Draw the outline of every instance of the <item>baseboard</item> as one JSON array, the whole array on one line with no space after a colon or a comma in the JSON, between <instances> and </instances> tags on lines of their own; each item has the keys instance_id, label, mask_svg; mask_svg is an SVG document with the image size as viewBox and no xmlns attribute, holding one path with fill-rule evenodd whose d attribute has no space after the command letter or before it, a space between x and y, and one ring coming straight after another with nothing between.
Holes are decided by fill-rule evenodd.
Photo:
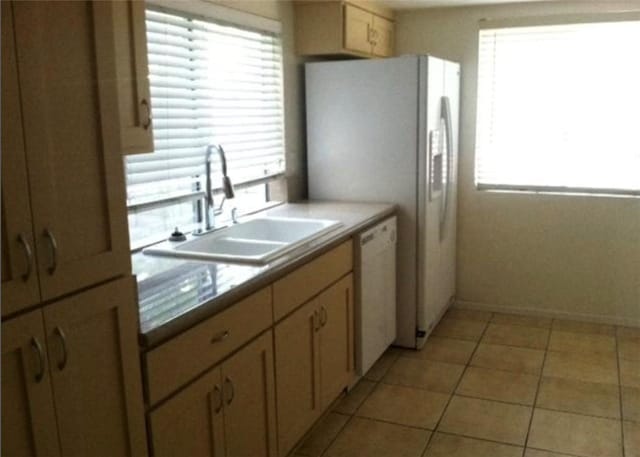
<instances>
[{"instance_id":1,"label":"baseboard","mask_svg":"<svg viewBox=\"0 0 640 457\"><path fill-rule=\"evenodd\" d=\"M624 317L615 317L604 315L585 313L570 312L526 307L516 307L461 300L456 300L454 307L458 308L494 312L508 313L529 316L543 317L561 319L567 319L604 324L634 327L640 327L640 319Z\"/></svg>"}]
</instances>

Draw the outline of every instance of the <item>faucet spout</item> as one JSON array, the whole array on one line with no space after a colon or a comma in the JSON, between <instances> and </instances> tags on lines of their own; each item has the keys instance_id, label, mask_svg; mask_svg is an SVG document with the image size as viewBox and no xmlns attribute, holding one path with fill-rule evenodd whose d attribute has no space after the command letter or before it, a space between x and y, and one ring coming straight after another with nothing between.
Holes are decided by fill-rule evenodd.
<instances>
[{"instance_id":1,"label":"faucet spout","mask_svg":"<svg viewBox=\"0 0 640 457\"><path fill-rule=\"evenodd\" d=\"M213 151L217 151L220 159L223 178L222 179L222 187L225 199L232 199L235 195L232 183L227 173L227 164L225 152L221 145L211 144L206 148L205 165L205 209L205 229L201 232L205 233L214 229L215 223L214 217L215 217L213 193L211 178L211 166Z\"/></svg>"}]
</instances>

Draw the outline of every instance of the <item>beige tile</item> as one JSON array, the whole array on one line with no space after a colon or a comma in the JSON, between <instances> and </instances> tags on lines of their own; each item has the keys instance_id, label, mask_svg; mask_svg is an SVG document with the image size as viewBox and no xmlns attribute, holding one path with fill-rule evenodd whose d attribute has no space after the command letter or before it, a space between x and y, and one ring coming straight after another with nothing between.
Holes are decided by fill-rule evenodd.
<instances>
[{"instance_id":1,"label":"beige tile","mask_svg":"<svg viewBox=\"0 0 640 457\"><path fill-rule=\"evenodd\" d=\"M553 330L550 337L548 349L550 351L570 352L591 353L596 353L606 355L611 355L615 354L616 342L615 337L606 335L589 334L568 332Z\"/></svg>"},{"instance_id":2,"label":"beige tile","mask_svg":"<svg viewBox=\"0 0 640 457\"><path fill-rule=\"evenodd\" d=\"M620 383L624 386L628 386L633 387L640 388L640 361L631 360L623 359L619 359L620 377Z\"/></svg>"},{"instance_id":3,"label":"beige tile","mask_svg":"<svg viewBox=\"0 0 640 457\"><path fill-rule=\"evenodd\" d=\"M399 356L399 352L391 349L389 349L379 358L364 376L364 378L374 381L379 381L387 372Z\"/></svg>"},{"instance_id":4,"label":"beige tile","mask_svg":"<svg viewBox=\"0 0 640 457\"><path fill-rule=\"evenodd\" d=\"M624 327L620 326L622 327L617 327L617 335L618 337L629 338L640 338L640 328L638 327Z\"/></svg>"},{"instance_id":5,"label":"beige tile","mask_svg":"<svg viewBox=\"0 0 640 457\"><path fill-rule=\"evenodd\" d=\"M447 318L459 319L464 320L470 320L483 322L487 322L492 318L493 313L484 311L464 309L458 308L450 308L446 315Z\"/></svg>"},{"instance_id":6,"label":"beige tile","mask_svg":"<svg viewBox=\"0 0 640 457\"><path fill-rule=\"evenodd\" d=\"M414 358L400 357L391 368L383 379L384 383L401 385L420 388L430 390L435 392L452 393L465 368L463 365L459 365Z\"/></svg>"},{"instance_id":7,"label":"beige tile","mask_svg":"<svg viewBox=\"0 0 640 457\"><path fill-rule=\"evenodd\" d=\"M468 367L456 391L457 394L493 400L529 405L533 405L535 398L539 377L534 375L474 367Z\"/></svg>"},{"instance_id":8,"label":"beige tile","mask_svg":"<svg viewBox=\"0 0 640 457\"><path fill-rule=\"evenodd\" d=\"M552 326L553 330L578 333L599 334L613 336L615 336L616 332L615 326L610 325L579 321L569 320L554 320Z\"/></svg>"},{"instance_id":9,"label":"beige tile","mask_svg":"<svg viewBox=\"0 0 640 457\"><path fill-rule=\"evenodd\" d=\"M618 383L617 368L616 358L612 356L606 356L594 354L570 353L566 352L548 352L546 358L543 371L543 375L549 377L556 377L581 380L590 382L616 384Z\"/></svg>"},{"instance_id":10,"label":"beige tile","mask_svg":"<svg viewBox=\"0 0 640 457\"><path fill-rule=\"evenodd\" d=\"M361 418L355 416L348 424L326 452L325 457L358 457L369 456L392 457L419 457L425 448L431 433L429 431Z\"/></svg>"},{"instance_id":11,"label":"beige tile","mask_svg":"<svg viewBox=\"0 0 640 457\"><path fill-rule=\"evenodd\" d=\"M537 450L529 448L527 448L524 457L561 457L568 456L568 454L563 454L545 451Z\"/></svg>"},{"instance_id":12,"label":"beige tile","mask_svg":"<svg viewBox=\"0 0 640 457\"><path fill-rule=\"evenodd\" d=\"M544 349L546 348L550 330L541 328L498 324L490 323L482 339L483 343L506 345L523 347L535 349Z\"/></svg>"},{"instance_id":13,"label":"beige tile","mask_svg":"<svg viewBox=\"0 0 640 457\"><path fill-rule=\"evenodd\" d=\"M532 408L524 406L501 403L487 400L473 399L454 395L447 409L439 426L439 430L445 432L517 445L524 445Z\"/></svg>"},{"instance_id":14,"label":"beige tile","mask_svg":"<svg viewBox=\"0 0 640 457\"><path fill-rule=\"evenodd\" d=\"M430 336L425 345L421 350L415 351L407 351L401 355L406 357L417 358L422 358L428 360L445 362L459 364L467 364L477 344L476 342L468 341L457 339L433 336Z\"/></svg>"},{"instance_id":15,"label":"beige tile","mask_svg":"<svg viewBox=\"0 0 640 457\"><path fill-rule=\"evenodd\" d=\"M528 446L535 448L590 457L622 457L620 421L610 419L593 417L555 411L551 411L535 408L529 436Z\"/></svg>"},{"instance_id":16,"label":"beige tile","mask_svg":"<svg viewBox=\"0 0 640 457\"><path fill-rule=\"evenodd\" d=\"M624 421L624 437L625 457L640 457L640 424L631 422Z\"/></svg>"},{"instance_id":17,"label":"beige tile","mask_svg":"<svg viewBox=\"0 0 640 457\"><path fill-rule=\"evenodd\" d=\"M312 457L320 456L331 443L346 424L350 417L345 415L333 413L330 413L318 423L296 451L297 454Z\"/></svg>"},{"instance_id":18,"label":"beige tile","mask_svg":"<svg viewBox=\"0 0 640 457\"><path fill-rule=\"evenodd\" d=\"M444 410L449 399L449 395L427 391L422 389L386 384L379 384L373 392L356 412L357 416L370 418L398 424L429 429L434 429Z\"/></svg>"},{"instance_id":19,"label":"beige tile","mask_svg":"<svg viewBox=\"0 0 640 457\"><path fill-rule=\"evenodd\" d=\"M547 328L547 329L551 328L552 323L552 319L547 318L501 313L495 313L491 322L497 324L516 325L532 327Z\"/></svg>"},{"instance_id":20,"label":"beige tile","mask_svg":"<svg viewBox=\"0 0 640 457\"><path fill-rule=\"evenodd\" d=\"M620 405L619 390L618 385L593 383L571 379L552 378L543 377L538 395L536 406L543 408L596 416L620 419Z\"/></svg>"},{"instance_id":21,"label":"beige tile","mask_svg":"<svg viewBox=\"0 0 640 457\"><path fill-rule=\"evenodd\" d=\"M432 335L436 336L454 338L473 341L478 341L480 338L487 324L484 322L456 319L445 317L440 322L433 331Z\"/></svg>"},{"instance_id":22,"label":"beige tile","mask_svg":"<svg viewBox=\"0 0 640 457\"><path fill-rule=\"evenodd\" d=\"M375 387L376 383L363 378L343 397L335 407L333 411L344 414L353 414Z\"/></svg>"},{"instance_id":23,"label":"beige tile","mask_svg":"<svg viewBox=\"0 0 640 457\"><path fill-rule=\"evenodd\" d=\"M453 435L440 433L436 433L430 443L424 457L521 457L522 453L522 448L516 446L485 441Z\"/></svg>"},{"instance_id":24,"label":"beige tile","mask_svg":"<svg viewBox=\"0 0 640 457\"><path fill-rule=\"evenodd\" d=\"M623 385L622 389L622 402L623 416L625 420L630 421L640 422L640 389L633 387L624 387Z\"/></svg>"},{"instance_id":25,"label":"beige tile","mask_svg":"<svg viewBox=\"0 0 640 457\"><path fill-rule=\"evenodd\" d=\"M618 351L619 357L624 359L631 360L640 361L640 338L618 337Z\"/></svg>"},{"instance_id":26,"label":"beige tile","mask_svg":"<svg viewBox=\"0 0 640 457\"><path fill-rule=\"evenodd\" d=\"M487 368L498 369L517 372L533 374L539 374L544 360L544 351L531 349L481 343L478 347L469 365Z\"/></svg>"}]
</instances>

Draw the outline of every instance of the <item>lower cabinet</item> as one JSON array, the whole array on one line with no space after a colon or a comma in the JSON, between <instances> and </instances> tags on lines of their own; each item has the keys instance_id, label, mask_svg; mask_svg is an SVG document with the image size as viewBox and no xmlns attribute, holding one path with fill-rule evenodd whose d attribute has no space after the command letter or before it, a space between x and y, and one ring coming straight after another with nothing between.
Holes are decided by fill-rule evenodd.
<instances>
[{"instance_id":1,"label":"lower cabinet","mask_svg":"<svg viewBox=\"0 0 640 457\"><path fill-rule=\"evenodd\" d=\"M313 423L350 383L354 376L353 301L353 275L349 274L321 293L281 322L275 328L276 389L277 394L279 456L286 456Z\"/></svg>"},{"instance_id":2,"label":"lower cabinet","mask_svg":"<svg viewBox=\"0 0 640 457\"><path fill-rule=\"evenodd\" d=\"M276 424L272 337L272 332L268 331L225 361L211 370L149 414L153 455L158 456L181 456L185 455L243 457L276 456Z\"/></svg>"},{"instance_id":3,"label":"lower cabinet","mask_svg":"<svg viewBox=\"0 0 640 457\"><path fill-rule=\"evenodd\" d=\"M137 342L137 312L134 279L130 277L111 282L67 298L2 324L2 454L14 456L29 455L60 455L69 456L108 455L146 455L146 442L140 366Z\"/></svg>"}]
</instances>

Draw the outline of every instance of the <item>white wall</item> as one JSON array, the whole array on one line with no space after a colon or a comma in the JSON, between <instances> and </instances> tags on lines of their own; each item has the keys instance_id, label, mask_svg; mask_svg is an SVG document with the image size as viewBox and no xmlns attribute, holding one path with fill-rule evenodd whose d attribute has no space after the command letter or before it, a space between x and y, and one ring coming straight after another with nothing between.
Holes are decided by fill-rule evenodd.
<instances>
[{"instance_id":1,"label":"white wall","mask_svg":"<svg viewBox=\"0 0 640 457\"><path fill-rule=\"evenodd\" d=\"M640 1L600 1L596 2L550 2L426 10L401 12L397 14L397 54L426 53L458 61L462 64L462 109L460 148L458 223L457 295L461 304L486 308L580 317L597 320L640 325L640 199L600 197L480 192L474 189L474 144L475 130L478 21L483 18L532 17L546 15L602 14L609 11L632 10L640 11Z\"/></svg>"}]
</instances>

